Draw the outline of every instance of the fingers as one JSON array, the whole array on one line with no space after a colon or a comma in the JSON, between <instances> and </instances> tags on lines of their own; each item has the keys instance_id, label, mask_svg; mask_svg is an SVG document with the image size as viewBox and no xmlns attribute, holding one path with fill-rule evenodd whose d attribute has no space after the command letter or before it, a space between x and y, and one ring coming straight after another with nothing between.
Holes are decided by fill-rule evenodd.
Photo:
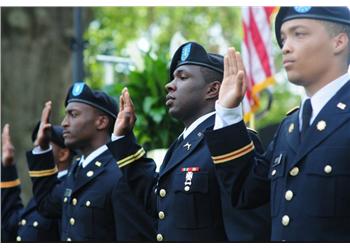
<instances>
[{"instance_id":1,"label":"fingers","mask_svg":"<svg viewBox=\"0 0 350 250\"><path fill-rule=\"evenodd\" d=\"M237 82L236 80L237 86L237 90L240 97L241 95L241 98L243 98L245 94L247 88L247 84L246 84L244 71L240 70L237 75Z\"/></svg>"},{"instance_id":2,"label":"fingers","mask_svg":"<svg viewBox=\"0 0 350 250\"><path fill-rule=\"evenodd\" d=\"M130 110L128 111L134 111L134 107L133 103L131 99L127 88L124 88L123 91L123 95L125 103L125 109L127 106Z\"/></svg>"},{"instance_id":3,"label":"fingers","mask_svg":"<svg viewBox=\"0 0 350 250\"><path fill-rule=\"evenodd\" d=\"M12 146L10 135L10 126L9 124L5 124L3 129L2 136L2 144L4 148L10 146Z\"/></svg>"},{"instance_id":4,"label":"fingers","mask_svg":"<svg viewBox=\"0 0 350 250\"><path fill-rule=\"evenodd\" d=\"M8 141L10 137L9 130L9 124L5 124L3 128L2 137L3 142L6 141Z\"/></svg>"},{"instance_id":5,"label":"fingers","mask_svg":"<svg viewBox=\"0 0 350 250\"><path fill-rule=\"evenodd\" d=\"M123 94L121 94L119 98L119 113L121 113L124 109L125 102L124 101Z\"/></svg>"},{"instance_id":6,"label":"fingers","mask_svg":"<svg viewBox=\"0 0 350 250\"><path fill-rule=\"evenodd\" d=\"M228 55L225 55L224 60L224 70L223 79L227 78L229 75L230 67L229 69Z\"/></svg>"},{"instance_id":7,"label":"fingers","mask_svg":"<svg viewBox=\"0 0 350 250\"><path fill-rule=\"evenodd\" d=\"M231 74L237 74L237 66L236 53L237 53L234 48L229 48L229 57L231 72Z\"/></svg>"},{"instance_id":8,"label":"fingers","mask_svg":"<svg viewBox=\"0 0 350 250\"><path fill-rule=\"evenodd\" d=\"M240 52L236 52L235 54L236 60L237 72L239 71L243 71L244 74L245 70L242 58Z\"/></svg>"},{"instance_id":9,"label":"fingers","mask_svg":"<svg viewBox=\"0 0 350 250\"><path fill-rule=\"evenodd\" d=\"M41 121L42 125L43 124L49 123L50 113L51 115L51 109L52 103L53 102L50 101L46 102L42 112Z\"/></svg>"}]
</instances>

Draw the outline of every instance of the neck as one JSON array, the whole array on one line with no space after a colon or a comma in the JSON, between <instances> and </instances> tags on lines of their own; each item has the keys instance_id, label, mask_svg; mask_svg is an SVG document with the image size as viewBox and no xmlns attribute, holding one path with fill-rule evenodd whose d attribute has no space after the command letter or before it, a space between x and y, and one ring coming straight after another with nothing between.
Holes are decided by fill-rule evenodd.
<instances>
[{"instance_id":1,"label":"neck","mask_svg":"<svg viewBox=\"0 0 350 250\"><path fill-rule=\"evenodd\" d=\"M87 156L98 148L106 144L110 141L110 137L107 134L102 136L94 138L94 140L89 143L85 144L83 148L82 146L79 150L84 157L88 157Z\"/></svg>"},{"instance_id":2,"label":"neck","mask_svg":"<svg viewBox=\"0 0 350 250\"><path fill-rule=\"evenodd\" d=\"M194 122L199 118L202 116L212 112L216 110L214 109L216 108L210 107L207 108L202 110L195 115L193 115L187 119L185 119L182 121L185 127L186 128L187 128Z\"/></svg>"},{"instance_id":3,"label":"neck","mask_svg":"<svg viewBox=\"0 0 350 250\"><path fill-rule=\"evenodd\" d=\"M70 162L68 161L63 161L65 162L61 162L57 163L57 167L59 172L63 171L64 170L68 169L69 165L70 167Z\"/></svg>"},{"instance_id":4,"label":"neck","mask_svg":"<svg viewBox=\"0 0 350 250\"><path fill-rule=\"evenodd\" d=\"M330 69L321 77L314 79L315 80L304 85L306 93L308 97L311 97L321 89L328 84L346 73L348 69L347 67L339 65L340 66L333 67L333 70Z\"/></svg>"}]
</instances>

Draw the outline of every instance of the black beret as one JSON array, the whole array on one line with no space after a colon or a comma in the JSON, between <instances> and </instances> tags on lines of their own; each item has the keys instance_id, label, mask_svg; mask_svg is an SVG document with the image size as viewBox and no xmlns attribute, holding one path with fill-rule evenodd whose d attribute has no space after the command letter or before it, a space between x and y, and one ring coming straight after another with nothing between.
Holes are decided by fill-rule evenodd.
<instances>
[{"instance_id":1,"label":"black beret","mask_svg":"<svg viewBox=\"0 0 350 250\"><path fill-rule=\"evenodd\" d=\"M69 89L65 102L65 106L72 102L78 102L87 104L93 106L93 107L102 111L116 119L118 114L118 106L116 101L111 97L104 92L100 91L95 91L89 88L89 86L82 82L77 82L72 85Z\"/></svg>"},{"instance_id":2,"label":"black beret","mask_svg":"<svg viewBox=\"0 0 350 250\"><path fill-rule=\"evenodd\" d=\"M207 53L203 47L197 43L193 42L189 42L180 46L175 53L172 59L170 66L170 78L172 81L174 72L179 66L186 65L196 65L208 68L223 74L224 68L224 60L223 56L217 54L211 53Z\"/></svg>"},{"instance_id":3,"label":"black beret","mask_svg":"<svg viewBox=\"0 0 350 250\"><path fill-rule=\"evenodd\" d=\"M350 25L350 12L349 8L345 7L316 7L306 6L302 7L301 6L297 7L281 7L276 17L275 26L275 30L276 38L280 47L282 48L282 45L280 32L282 24L286 21L294 19L302 18L322 20L339 23L347 25Z\"/></svg>"},{"instance_id":4,"label":"black beret","mask_svg":"<svg viewBox=\"0 0 350 250\"><path fill-rule=\"evenodd\" d=\"M53 125L51 129L51 141L56 144L60 147L62 148L66 148L65 143L64 145L63 131L63 127L62 127L58 125ZM40 124L40 120L35 127L32 133L32 141L33 143L36 139Z\"/></svg>"}]
</instances>

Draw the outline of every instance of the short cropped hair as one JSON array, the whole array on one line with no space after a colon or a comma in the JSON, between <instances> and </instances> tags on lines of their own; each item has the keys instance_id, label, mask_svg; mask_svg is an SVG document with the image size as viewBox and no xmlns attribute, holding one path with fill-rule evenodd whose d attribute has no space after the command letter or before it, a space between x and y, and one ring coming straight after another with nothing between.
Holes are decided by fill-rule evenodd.
<instances>
[{"instance_id":1,"label":"short cropped hair","mask_svg":"<svg viewBox=\"0 0 350 250\"><path fill-rule=\"evenodd\" d=\"M348 45L348 64L350 64L350 25L326 21L320 21L323 23L326 28L327 31L331 37L334 37L341 33L345 33L347 36L349 40Z\"/></svg>"},{"instance_id":2,"label":"short cropped hair","mask_svg":"<svg viewBox=\"0 0 350 250\"><path fill-rule=\"evenodd\" d=\"M223 79L223 74L218 72L205 67L200 67L200 70L206 83L208 84L215 81L219 81L221 83Z\"/></svg>"}]
</instances>

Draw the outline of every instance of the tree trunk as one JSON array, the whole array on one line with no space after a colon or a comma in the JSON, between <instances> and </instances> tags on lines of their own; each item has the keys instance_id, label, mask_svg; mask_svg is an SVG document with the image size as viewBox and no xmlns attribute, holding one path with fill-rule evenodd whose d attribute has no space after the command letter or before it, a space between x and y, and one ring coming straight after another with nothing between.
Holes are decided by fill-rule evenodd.
<instances>
[{"instance_id":1,"label":"tree trunk","mask_svg":"<svg viewBox=\"0 0 350 250\"><path fill-rule=\"evenodd\" d=\"M1 27L2 31L1 48L1 80L2 84L1 99L1 128L6 123L10 123L10 132L16 151L17 166L22 183L23 199L27 202L31 194L31 183L28 175L25 151L32 149L31 133L35 125L39 120L43 105L48 99L53 101L51 118L52 124L60 124L64 111L64 100L68 86L72 83L71 60L72 55L71 46L71 40L74 36L73 21L73 8L49 7L1 7Z\"/></svg>"}]
</instances>

